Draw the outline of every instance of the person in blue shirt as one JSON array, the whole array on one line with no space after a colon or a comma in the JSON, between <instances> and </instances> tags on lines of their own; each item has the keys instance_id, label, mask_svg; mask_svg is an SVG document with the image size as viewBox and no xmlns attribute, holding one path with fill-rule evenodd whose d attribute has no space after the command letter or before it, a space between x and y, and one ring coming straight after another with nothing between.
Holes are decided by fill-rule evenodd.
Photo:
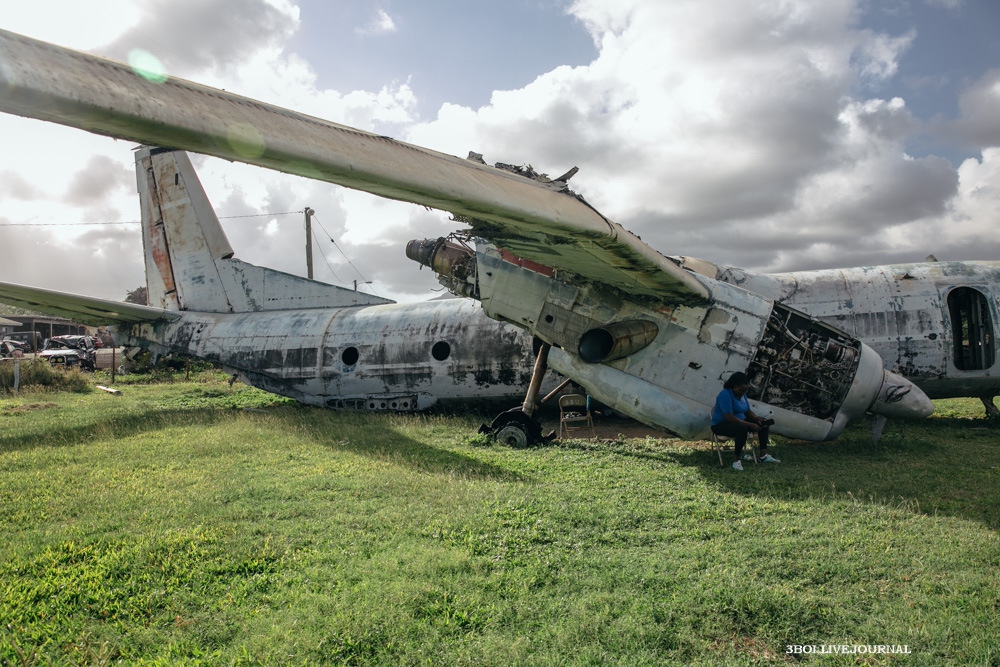
<instances>
[{"instance_id":1,"label":"person in blue shirt","mask_svg":"<svg viewBox=\"0 0 1000 667\"><path fill-rule=\"evenodd\" d=\"M746 394L749 388L749 380L745 373L736 372L725 382L723 390L718 394L712 411L711 430L718 435L734 438L735 462L731 465L735 470L742 471L741 455L750 432L757 433L760 457L760 461L768 463L781 463L767 452L770 422L754 414L750 409Z\"/></svg>"}]
</instances>

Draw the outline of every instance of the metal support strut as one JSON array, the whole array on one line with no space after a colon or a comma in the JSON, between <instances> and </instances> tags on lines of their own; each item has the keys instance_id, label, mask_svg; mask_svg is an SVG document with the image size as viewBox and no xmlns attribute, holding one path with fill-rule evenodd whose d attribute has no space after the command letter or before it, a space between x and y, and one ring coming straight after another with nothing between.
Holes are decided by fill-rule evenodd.
<instances>
[{"instance_id":1,"label":"metal support strut","mask_svg":"<svg viewBox=\"0 0 1000 667\"><path fill-rule=\"evenodd\" d=\"M489 434L498 442L516 448L521 448L541 443L547 440L541 434L541 422L534 416L539 390L547 368L547 357L552 345L542 342L536 358L530 383L523 404L498 415L488 427L484 425L480 428L480 432Z\"/></svg>"}]
</instances>

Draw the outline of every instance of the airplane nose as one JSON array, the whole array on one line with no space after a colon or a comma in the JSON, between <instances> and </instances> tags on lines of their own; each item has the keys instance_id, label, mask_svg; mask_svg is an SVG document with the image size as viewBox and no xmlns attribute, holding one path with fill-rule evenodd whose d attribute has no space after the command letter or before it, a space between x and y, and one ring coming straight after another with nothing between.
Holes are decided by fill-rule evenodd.
<instances>
[{"instance_id":1,"label":"airplane nose","mask_svg":"<svg viewBox=\"0 0 1000 667\"><path fill-rule=\"evenodd\" d=\"M902 376L891 371L884 371L883 381L878 396L869 409L874 413L892 418L922 418L931 415L934 410L934 405L924 392L911 382Z\"/></svg>"}]
</instances>

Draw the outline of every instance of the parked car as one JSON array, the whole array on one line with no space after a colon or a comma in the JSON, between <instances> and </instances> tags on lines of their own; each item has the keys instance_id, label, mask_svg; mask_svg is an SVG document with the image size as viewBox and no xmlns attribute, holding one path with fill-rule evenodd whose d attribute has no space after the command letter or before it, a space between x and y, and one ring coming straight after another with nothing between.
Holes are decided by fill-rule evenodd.
<instances>
[{"instance_id":1,"label":"parked car","mask_svg":"<svg viewBox=\"0 0 1000 667\"><path fill-rule=\"evenodd\" d=\"M45 341L43 349L38 356L49 361L53 365L64 365L68 368L77 367L87 370L94 370L96 363L95 345L92 337L80 335L68 335L64 336L55 336Z\"/></svg>"}]
</instances>

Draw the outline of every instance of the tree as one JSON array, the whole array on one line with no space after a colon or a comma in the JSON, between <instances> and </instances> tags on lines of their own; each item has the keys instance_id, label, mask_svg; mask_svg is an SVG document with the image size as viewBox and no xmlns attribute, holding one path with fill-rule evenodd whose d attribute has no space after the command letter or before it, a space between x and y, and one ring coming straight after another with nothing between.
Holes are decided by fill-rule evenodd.
<instances>
[{"instance_id":1,"label":"tree","mask_svg":"<svg viewBox=\"0 0 1000 667\"><path fill-rule=\"evenodd\" d=\"M147 294L147 287L143 285L136 288L128 292L125 298L126 302L144 305L148 305Z\"/></svg>"}]
</instances>

